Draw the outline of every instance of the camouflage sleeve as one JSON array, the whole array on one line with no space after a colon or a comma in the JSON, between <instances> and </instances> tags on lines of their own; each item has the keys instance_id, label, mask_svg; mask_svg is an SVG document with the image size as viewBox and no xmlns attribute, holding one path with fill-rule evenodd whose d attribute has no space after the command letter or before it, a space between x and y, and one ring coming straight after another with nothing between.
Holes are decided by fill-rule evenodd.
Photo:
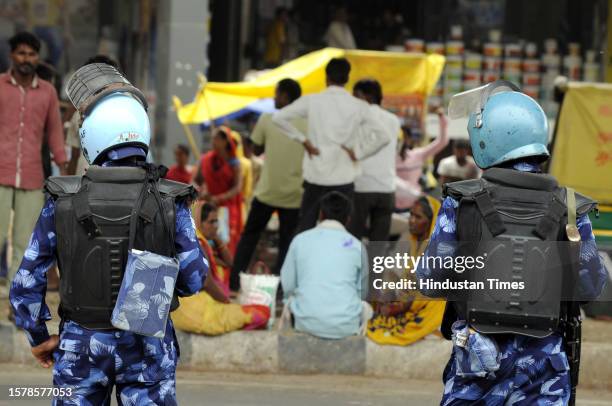
<instances>
[{"instance_id":1,"label":"camouflage sleeve","mask_svg":"<svg viewBox=\"0 0 612 406\"><path fill-rule=\"evenodd\" d=\"M603 262L600 258L592 229L592 224L587 214L580 216L577 220L577 225L582 241L580 252L579 285L579 298L583 300L594 300L601 294L608 280L608 272Z\"/></svg>"},{"instance_id":2,"label":"camouflage sleeve","mask_svg":"<svg viewBox=\"0 0 612 406\"><path fill-rule=\"evenodd\" d=\"M439 256L446 257L450 257L454 256L457 243L456 224L456 213L458 205L458 201L451 197L446 197L443 202L437 217L435 226L424 254L424 257L435 257ZM435 266L435 261L420 261L416 271L416 275L419 280L424 279L431 279L437 281L447 280L449 269L430 267L428 265L433 263ZM429 291L422 291L423 294L432 297L437 297L441 296L441 292Z\"/></svg>"},{"instance_id":3,"label":"camouflage sleeve","mask_svg":"<svg viewBox=\"0 0 612 406\"><path fill-rule=\"evenodd\" d=\"M46 273L55 261L56 238L54 213L55 207L53 200L49 199L42 210L17 273L12 283L10 291L10 303L14 312L16 325L25 331L32 346L40 344L50 338L45 322L51 319L51 315L45 300L47 281Z\"/></svg>"}]
</instances>

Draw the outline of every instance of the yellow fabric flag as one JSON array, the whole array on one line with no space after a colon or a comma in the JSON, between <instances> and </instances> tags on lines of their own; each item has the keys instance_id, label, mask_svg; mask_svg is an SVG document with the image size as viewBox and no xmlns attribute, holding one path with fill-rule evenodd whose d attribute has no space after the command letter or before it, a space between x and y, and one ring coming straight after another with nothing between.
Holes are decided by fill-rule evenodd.
<instances>
[{"instance_id":1,"label":"yellow fabric flag","mask_svg":"<svg viewBox=\"0 0 612 406\"><path fill-rule=\"evenodd\" d=\"M558 180L560 184L570 187L597 200L601 203L612 203L612 85L588 83L570 83L563 102L557 126L555 142L550 171Z\"/></svg>"},{"instance_id":2,"label":"yellow fabric flag","mask_svg":"<svg viewBox=\"0 0 612 406\"><path fill-rule=\"evenodd\" d=\"M429 55L375 51L345 50L333 48L326 48L303 56L263 74L250 82L226 83L209 82L198 91L193 102L178 108L177 114L181 124L198 124L234 113L261 99L273 97L276 84L284 78L292 78L301 84L303 95L318 92L325 88L325 67L331 58L346 57L352 65L348 87L360 79L367 77L375 78L381 83L385 95L401 95L414 94L425 96L431 93L441 74L445 60L443 56L435 54Z\"/></svg>"}]
</instances>

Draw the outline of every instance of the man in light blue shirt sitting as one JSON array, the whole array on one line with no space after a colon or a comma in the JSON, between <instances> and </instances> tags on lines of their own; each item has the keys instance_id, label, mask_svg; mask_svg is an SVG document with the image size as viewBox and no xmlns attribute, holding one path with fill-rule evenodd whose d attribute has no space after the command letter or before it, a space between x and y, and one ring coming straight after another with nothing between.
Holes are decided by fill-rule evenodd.
<instances>
[{"instance_id":1,"label":"man in light blue shirt sitting","mask_svg":"<svg viewBox=\"0 0 612 406\"><path fill-rule=\"evenodd\" d=\"M289 308L293 316L295 329L323 338L338 339L360 333L363 312L362 293L365 288L366 272L362 264L362 244L346 230L345 226L348 222L352 206L350 200L340 192L334 191L323 196L321 200L320 222L317 227L298 234L292 241L281 271L281 279L285 300L289 300Z\"/></svg>"}]
</instances>

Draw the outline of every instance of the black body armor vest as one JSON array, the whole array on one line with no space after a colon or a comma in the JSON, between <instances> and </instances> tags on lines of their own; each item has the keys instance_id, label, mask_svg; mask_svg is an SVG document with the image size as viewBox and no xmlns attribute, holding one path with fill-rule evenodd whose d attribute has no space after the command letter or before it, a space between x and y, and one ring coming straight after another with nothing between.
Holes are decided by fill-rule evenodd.
<instances>
[{"instance_id":1,"label":"black body armor vest","mask_svg":"<svg viewBox=\"0 0 612 406\"><path fill-rule=\"evenodd\" d=\"M482 333L495 334L508 333L539 337L544 337L555 332L564 313L561 302L564 290L570 288L576 263L580 260L576 252L567 252L567 245L553 242L566 241L565 228L567 221L566 190L558 186L557 181L550 175L529 173L510 169L492 168L485 171L481 179L456 182L445 185L444 195L458 199L457 219L458 255L486 256L486 278L496 278L503 281L523 281L527 291L511 291L497 297L494 291L488 292L489 297L484 298L481 292L469 293L466 300L447 303L442 328L443 335L450 340L452 323L459 318L467 320L471 327ZM580 216L587 213L597 205L595 201L576 193L576 214Z\"/></svg>"},{"instance_id":2,"label":"black body armor vest","mask_svg":"<svg viewBox=\"0 0 612 406\"><path fill-rule=\"evenodd\" d=\"M171 257L175 255L174 241L175 223L175 203L180 200L194 198L194 192L191 186L158 178L156 169L146 169L135 167L105 167L91 166L83 177L74 176L52 177L47 180L45 188L55 201L55 221L57 237L57 252L60 277L60 296L61 302L59 312L63 320L72 320L87 328L96 329L113 329L110 320L122 281L127 259L130 219L140 197L142 202L138 213L134 244L135 249L144 250ZM178 301L175 294L171 309L178 307Z\"/></svg>"}]
</instances>

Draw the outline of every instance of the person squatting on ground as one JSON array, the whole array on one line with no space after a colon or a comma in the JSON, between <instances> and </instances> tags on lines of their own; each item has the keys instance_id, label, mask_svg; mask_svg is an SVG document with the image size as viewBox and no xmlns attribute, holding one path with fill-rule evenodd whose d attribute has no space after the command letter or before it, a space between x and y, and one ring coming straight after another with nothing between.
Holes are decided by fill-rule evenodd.
<instances>
[{"instance_id":1,"label":"person squatting on ground","mask_svg":"<svg viewBox=\"0 0 612 406\"><path fill-rule=\"evenodd\" d=\"M217 207L207 202L202 205L200 230L196 230L198 240L209 262L209 275L205 281L202 291L192 296L179 298L180 306L172 315L173 321L176 328L187 332L214 336L240 329L250 330L265 327L270 317L270 307L263 305L241 305L230 302L228 294L219 282L215 272L220 267L219 263L231 264L232 260L230 252L220 240L218 233L218 218Z\"/></svg>"},{"instance_id":2,"label":"person squatting on ground","mask_svg":"<svg viewBox=\"0 0 612 406\"><path fill-rule=\"evenodd\" d=\"M71 396L53 399L55 405L108 405L115 385L118 404L176 404L175 373L179 352L172 321L168 318L164 326L168 310L176 308L177 296L189 296L201 290L208 267L198 243L188 204L196 195L191 186L160 179L164 170L144 163L150 140L150 127L143 94L127 82L115 68L104 64L90 64L78 70L67 84L69 97L84 118L81 128L83 154L91 165L85 176L51 177L45 185L50 196L43 208L10 291L10 301L15 313L16 324L25 330L35 358L45 368L53 367L53 386L72 389ZM45 303L46 272L57 259L60 272L60 335L49 335L45 322L52 317ZM164 281L160 286L150 275L162 275L162 266L142 268L143 262L132 262L139 253L173 262L174 277L165 276L154 279ZM133 330L134 322L150 322L160 329L152 337L114 328L118 323ZM123 297L125 306L115 319L113 308ZM92 77L97 85L85 82Z\"/></svg>"},{"instance_id":3,"label":"person squatting on ground","mask_svg":"<svg viewBox=\"0 0 612 406\"><path fill-rule=\"evenodd\" d=\"M352 199L355 179L360 172L359 161L371 156L390 142L384 129L380 124L367 103L354 97L343 88L349 80L350 64L345 58L334 58L326 65L326 74L327 88L321 93L303 96L274 114L273 120L287 136L303 144L308 155L304 157L303 165L304 189L300 210L299 232L315 227L318 219L320 197L331 191L338 191ZM300 117L308 119L308 136L298 130L290 121Z\"/></svg>"},{"instance_id":4,"label":"person squatting on ground","mask_svg":"<svg viewBox=\"0 0 612 406\"><path fill-rule=\"evenodd\" d=\"M285 300L293 317L295 330L309 333L318 337L338 339L357 334L364 330L365 323L371 314L364 319L364 314L371 313L371 307L361 299L365 296L367 273L363 266L361 243L344 228L350 220L352 202L342 193L334 191L323 196L320 203L320 223L314 228L296 235L291 244L281 271L281 281Z\"/></svg>"},{"instance_id":5,"label":"person squatting on ground","mask_svg":"<svg viewBox=\"0 0 612 406\"><path fill-rule=\"evenodd\" d=\"M438 300L422 300L414 295L414 291L398 290L389 292L391 297L385 297L384 300L374 301L375 312L368 324L367 337L379 344L409 345L421 339L430 334L438 332L441 324L446 302ZM409 232L401 236L398 243L407 245L407 250L412 258L416 258L423 254L430 236L434 229L435 219L441 205L438 200L430 196L422 196L413 204L409 220ZM389 274L386 279L393 281L409 278L414 280L413 265Z\"/></svg>"},{"instance_id":6,"label":"person squatting on ground","mask_svg":"<svg viewBox=\"0 0 612 406\"><path fill-rule=\"evenodd\" d=\"M487 254L488 267L478 273L467 271L461 274L422 261L417 270L418 281L458 279L462 275L471 278L494 272L509 281L518 278L528 287L545 285L546 295L534 300L515 288L508 294L519 295L496 303L470 292L468 296L455 296L456 292L421 289L425 295L453 298L447 305L442 326L444 336L453 341L453 351L443 375L445 385L441 405L485 404L490 405L532 405L567 404L572 402L577 375L580 312L576 301L562 301L578 297L563 288L580 288L580 300L592 300L600 294L609 276L599 257L588 213L595 208L597 202L558 185L553 177L541 173L539 164L547 159L548 122L540 105L509 82L498 81L479 89L479 96L457 94L449 107L451 118L456 110L470 114L468 129L476 163L484 170L483 178L447 184L444 190L445 198L425 255L430 257ZM547 255L534 265L530 258L538 252L523 241L546 243Z\"/></svg>"},{"instance_id":7,"label":"person squatting on ground","mask_svg":"<svg viewBox=\"0 0 612 406\"><path fill-rule=\"evenodd\" d=\"M197 234L205 254L209 261L209 279L213 279L224 294L229 297L230 291L225 282L227 281L226 274L228 269L231 269L234 259L231 253L219 234L219 221L218 208L212 203L204 202L201 207L200 226Z\"/></svg>"},{"instance_id":8,"label":"person squatting on ground","mask_svg":"<svg viewBox=\"0 0 612 406\"><path fill-rule=\"evenodd\" d=\"M279 222L279 251L276 265L273 272L278 275L298 223L299 209L302 196L302 163L304 152L303 146L287 137L278 126L273 123L271 114L263 114L258 120L250 138L254 144L256 153L265 153L265 159L261 176L257 185L246 223L236 253L230 281L230 288L235 291L239 290L239 273L247 271L261 234L264 230L274 212L278 212ZM291 79L283 79L277 85L275 95L275 106L280 109L300 98L301 90L299 83ZM306 131L306 120L299 118L292 121L292 124L302 132Z\"/></svg>"}]
</instances>

